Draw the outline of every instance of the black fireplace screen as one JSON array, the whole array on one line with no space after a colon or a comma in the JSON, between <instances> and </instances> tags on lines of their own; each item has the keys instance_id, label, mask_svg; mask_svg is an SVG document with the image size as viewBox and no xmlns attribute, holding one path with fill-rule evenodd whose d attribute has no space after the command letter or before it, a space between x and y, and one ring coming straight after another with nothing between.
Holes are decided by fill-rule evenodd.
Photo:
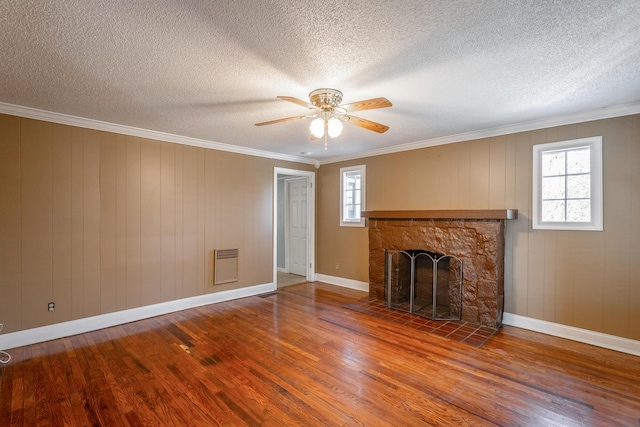
<instances>
[{"instance_id":1,"label":"black fireplace screen","mask_svg":"<svg viewBox=\"0 0 640 427\"><path fill-rule=\"evenodd\" d=\"M462 308L462 260L452 255L444 255L424 250L385 250L385 299L389 308L405 311L435 320L460 320Z\"/></svg>"}]
</instances>

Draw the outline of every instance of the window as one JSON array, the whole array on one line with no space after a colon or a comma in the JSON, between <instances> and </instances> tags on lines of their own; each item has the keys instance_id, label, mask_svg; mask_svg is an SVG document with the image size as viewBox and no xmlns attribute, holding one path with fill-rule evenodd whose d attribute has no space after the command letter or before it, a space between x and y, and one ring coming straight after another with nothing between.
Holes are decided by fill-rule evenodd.
<instances>
[{"instance_id":1,"label":"window","mask_svg":"<svg viewBox=\"0 0 640 427\"><path fill-rule=\"evenodd\" d=\"M533 146L533 229L568 230L584 230L601 231L603 227L602 166L602 136L536 145Z\"/></svg>"},{"instance_id":2,"label":"window","mask_svg":"<svg viewBox=\"0 0 640 427\"><path fill-rule=\"evenodd\" d=\"M340 168L341 177L340 184L341 191L340 222L340 226L356 226L363 227L365 224L364 218L362 218L361 213L365 206L365 173L366 169L364 165Z\"/></svg>"}]
</instances>

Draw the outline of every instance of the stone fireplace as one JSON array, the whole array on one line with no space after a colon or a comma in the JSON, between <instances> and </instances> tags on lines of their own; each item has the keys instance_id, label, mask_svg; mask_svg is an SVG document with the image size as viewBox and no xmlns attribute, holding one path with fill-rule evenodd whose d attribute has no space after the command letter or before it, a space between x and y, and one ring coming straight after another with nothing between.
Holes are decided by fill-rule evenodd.
<instances>
[{"instance_id":1,"label":"stone fireplace","mask_svg":"<svg viewBox=\"0 0 640 427\"><path fill-rule=\"evenodd\" d=\"M371 211L363 212L363 217L368 218L370 258L369 266L370 298L385 300L384 275L385 251L420 251L451 255L461 259L463 267L461 320L494 328L501 326L504 303L504 239L506 220L517 218L517 210L454 210L440 211L431 210L427 211Z\"/></svg>"}]
</instances>

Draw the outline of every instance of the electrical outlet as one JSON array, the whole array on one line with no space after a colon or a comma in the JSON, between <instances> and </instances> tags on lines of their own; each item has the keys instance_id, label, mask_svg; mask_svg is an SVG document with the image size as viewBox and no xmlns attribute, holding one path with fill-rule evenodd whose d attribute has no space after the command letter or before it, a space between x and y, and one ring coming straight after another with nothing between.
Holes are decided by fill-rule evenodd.
<instances>
[{"instance_id":1,"label":"electrical outlet","mask_svg":"<svg viewBox=\"0 0 640 427\"><path fill-rule=\"evenodd\" d=\"M55 303L54 302L50 302L49 304L48 302L48 311L54 311L55 307Z\"/></svg>"},{"instance_id":2,"label":"electrical outlet","mask_svg":"<svg viewBox=\"0 0 640 427\"><path fill-rule=\"evenodd\" d=\"M340 264L338 263L335 264L335 268L337 271L340 267Z\"/></svg>"}]
</instances>

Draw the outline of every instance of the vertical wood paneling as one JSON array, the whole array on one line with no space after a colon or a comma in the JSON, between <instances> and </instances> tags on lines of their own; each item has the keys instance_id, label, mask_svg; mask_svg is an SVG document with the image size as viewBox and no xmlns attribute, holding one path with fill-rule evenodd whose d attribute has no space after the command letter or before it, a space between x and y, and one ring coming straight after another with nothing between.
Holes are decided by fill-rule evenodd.
<instances>
[{"instance_id":1,"label":"vertical wood paneling","mask_svg":"<svg viewBox=\"0 0 640 427\"><path fill-rule=\"evenodd\" d=\"M22 328L22 301L21 290L22 276L21 267L22 263L21 232L22 227L21 208L21 197L20 128L20 118L0 114L0 279L3 283L0 287L0 323L4 324L3 333L18 331Z\"/></svg>"},{"instance_id":2,"label":"vertical wood paneling","mask_svg":"<svg viewBox=\"0 0 640 427\"><path fill-rule=\"evenodd\" d=\"M514 300L512 296L514 295L514 254L513 250L515 236L514 228L508 221L505 232L505 270L504 275L505 297L505 311L510 312L514 312ZM516 207L516 153L517 135L508 135L506 138L505 157L506 161L505 166L505 208Z\"/></svg>"},{"instance_id":3,"label":"vertical wood paneling","mask_svg":"<svg viewBox=\"0 0 640 427\"><path fill-rule=\"evenodd\" d=\"M487 209L489 202L490 161L490 140L485 139L476 141L469 144L469 194L466 203L468 207L479 209Z\"/></svg>"},{"instance_id":4,"label":"vertical wood paneling","mask_svg":"<svg viewBox=\"0 0 640 427\"><path fill-rule=\"evenodd\" d=\"M176 219L176 200L175 193L176 189L175 172L175 159L174 150L175 144L165 142L161 144L161 246L161 293L161 301L172 301L175 297L175 265L176 253L175 249L176 231L175 223Z\"/></svg>"},{"instance_id":5,"label":"vertical wood paneling","mask_svg":"<svg viewBox=\"0 0 640 427\"><path fill-rule=\"evenodd\" d=\"M182 266L183 270L183 298L197 295L198 274L197 270L198 242L197 232L198 228L198 213L197 206L198 200L197 181L198 177L197 164L197 148L185 146L182 149L182 168L183 190L182 196L183 206L182 218L183 240L182 245L183 261Z\"/></svg>"},{"instance_id":6,"label":"vertical wood paneling","mask_svg":"<svg viewBox=\"0 0 640 427\"><path fill-rule=\"evenodd\" d=\"M437 181L436 175L434 169L436 163L436 159L425 155L422 151L413 156L406 159L406 168L405 166L406 175L397 182L397 189L403 193L404 203L409 209L418 209L425 204L426 200L435 200L438 190L437 186L428 184Z\"/></svg>"},{"instance_id":7,"label":"vertical wood paneling","mask_svg":"<svg viewBox=\"0 0 640 427\"><path fill-rule=\"evenodd\" d=\"M555 272L555 281L558 285L556 289L556 304L555 321L567 325L574 325L574 315L576 280L575 275L573 241L571 234L567 232L560 232L556 234L556 265L558 266Z\"/></svg>"},{"instance_id":8,"label":"vertical wood paneling","mask_svg":"<svg viewBox=\"0 0 640 427\"><path fill-rule=\"evenodd\" d=\"M117 181L116 177L117 171L117 157L116 135L111 133L101 133L100 138L100 259L100 313L106 313L118 310L117 297Z\"/></svg>"},{"instance_id":9,"label":"vertical wood paneling","mask_svg":"<svg viewBox=\"0 0 640 427\"><path fill-rule=\"evenodd\" d=\"M531 140L541 140L535 136L536 132L523 133L517 134L515 142L516 146L515 159L516 164L515 175L515 204L519 211L519 215L524 214L530 221L531 199L531 182L532 144Z\"/></svg>"},{"instance_id":10,"label":"vertical wood paneling","mask_svg":"<svg viewBox=\"0 0 640 427\"><path fill-rule=\"evenodd\" d=\"M242 178L244 171L237 155L230 153L220 153L221 160L219 180L220 184L220 241L221 249L236 247L238 240L238 227L242 222L241 214L242 202L242 196L239 192L239 187L238 183Z\"/></svg>"},{"instance_id":11,"label":"vertical wood paneling","mask_svg":"<svg viewBox=\"0 0 640 427\"><path fill-rule=\"evenodd\" d=\"M377 156L367 160L367 171L371 171L367 173L366 192L366 204L365 209L373 210L382 209L385 188L382 156ZM320 191L317 192L317 197L324 200L321 196ZM320 190L320 183L318 175L318 185ZM318 218L319 222L322 218Z\"/></svg>"},{"instance_id":12,"label":"vertical wood paneling","mask_svg":"<svg viewBox=\"0 0 640 427\"><path fill-rule=\"evenodd\" d=\"M505 204L504 208L508 208L517 206L516 193L516 146L518 140L516 135L507 135L505 138Z\"/></svg>"},{"instance_id":13,"label":"vertical wood paneling","mask_svg":"<svg viewBox=\"0 0 640 427\"><path fill-rule=\"evenodd\" d=\"M508 222L507 227L512 228L513 238L512 244L513 258L513 276L512 295L505 297L512 302L507 308L515 313L525 315L528 310L528 285L527 281L528 273L528 241L530 226L530 172L531 154L531 133L523 133L516 136L516 144L515 159L516 163L515 180L516 207L519 211L517 220Z\"/></svg>"},{"instance_id":14,"label":"vertical wood paneling","mask_svg":"<svg viewBox=\"0 0 640 427\"><path fill-rule=\"evenodd\" d=\"M512 310L511 312L523 315L526 315L528 308L528 285L527 281L528 273L528 241L529 221L526 216L521 216L519 212L518 220L510 221L507 226L512 228L513 238L512 242L513 246L513 278L512 293L505 296L505 300L509 301L508 310Z\"/></svg>"},{"instance_id":15,"label":"vertical wood paneling","mask_svg":"<svg viewBox=\"0 0 640 427\"><path fill-rule=\"evenodd\" d=\"M83 130L83 174L84 228L83 232L84 256L83 278L84 284L84 316L90 316L98 315L101 311L100 266L100 138L101 132L90 130Z\"/></svg>"},{"instance_id":16,"label":"vertical wood paneling","mask_svg":"<svg viewBox=\"0 0 640 427\"><path fill-rule=\"evenodd\" d=\"M72 227L71 160L71 127L53 124L52 129L52 215L53 239L52 268L52 301L56 303L55 309L52 313L52 321L55 323L72 320L72 309L71 305L72 297Z\"/></svg>"},{"instance_id":17,"label":"vertical wood paneling","mask_svg":"<svg viewBox=\"0 0 640 427\"><path fill-rule=\"evenodd\" d=\"M206 289L206 267L208 256L205 246L205 200L207 196L205 192L205 149L199 148L197 155L197 241L197 294L200 295L204 294ZM237 171L239 176L243 172Z\"/></svg>"},{"instance_id":18,"label":"vertical wood paneling","mask_svg":"<svg viewBox=\"0 0 640 427\"><path fill-rule=\"evenodd\" d=\"M259 173L254 176L255 184L251 187L257 189L256 202L254 217L254 223L256 250L258 253L260 276L255 284L270 283L273 279L273 259L274 255L272 242L275 237L275 230L273 230L273 184L269 184L273 181L273 161L266 159L260 159L257 170ZM310 262L317 262L310 258ZM313 265L316 269L318 265Z\"/></svg>"},{"instance_id":19,"label":"vertical wood paneling","mask_svg":"<svg viewBox=\"0 0 640 427\"><path fill-rule=\"evenodd\" d=\"M630 269L632 260L630 256L631 250L631 218L633 194L640 192L639 187L632 187L634 170L638 169L637 157L635 161L632 154L633 140L632 120L629 116L610 120L606 132L606 139L603 143L604 168L607 172L607 190L604 194L604 226L605 230L604 253L604 277L606 277L606 287L604 291L604 321L603 332L621 336L628 336L630 327L629 321L630 315L630 288L631 284ZM606 143L610 140L616 141L615 147ZM603 282L599 286L605 286Z\"/></svg>"},{"instance_id":20,"label":"vertical wood paneling","mask_svg":"<svg viewBox=\"0 0 640 427\"><path fill-rule=\"evenodd\" d=\"M418 202L416 199L421 192L418 185L416 183L425 180L427 171L422 168L417 168L416 156L409 158L403 158L402 154L396 155L397 159L401 158L406 167L401 169L397 174L397 178L395 181L395 191L398 193L399 203L409 207L409 209L414 209Z\"/></svg>"},{"instance_id":21,"label":"vertical wood paneling","mask_svg":"<svg viewBox=\"0 0 640 427\"><path fill-rule=\"evenodd\" d=\"M545 247L545 231L530 229L528 236L527 261L527 316L535 318L543 318L544 313L545 257L544 259ZM531 155L529 163L532 163L532 149L533 145L539 144L547 142L547 136L545 131L531 132L527 145L527 149ZM532 206L532 195L527 201L528 210L533 217ZM526 168L529 176L530 183L532 179L531 173L531 168ZM527 193L531 195L531 184L527 184ZM523 187L525 179L523 175L521 182Z\"/></svg>"},{"instance_id":22,"label":"vertical wood paneling","mask_svg":"<svg viewBox=\"0 0 640 427\"><path fill-rule=\"evenodd\" d=\"M640 198L640 168L636 166L640 163L640 115L631 116L632 126L630 156L634 164L629 185L631 202L630 213L630 234L632 237L630 245L630 254L631 263L629 276L632 278L629 295L629 305L630 309L629 320L629 328L630 326L629 338L637 340L640 340L640 279L640 261L640 237Z\"/></svg>"},{"instance_id":23,"label":"vertical wood paneling","mask_svg":"<svg viewBox=\"0 0 640 427\"><path fill-rule=\"evenodd\" d=\"M71 170L72 178L71 182L72 220L72 228L71 232L72 242L72 297L71 302L72 318L77 319L85 317L84 310L84 194L83 185L84 179L84 168L83 153L84 149L83 138L83 130L78 128L72 128L71 147Z\"/></svg>"},{"instance_id":24,"label":"vertical wood paneling","mask_svg":"<svg viewBox=\"0 0 640 427\"><path fill-rule=\"evenodd\" d=\"M438 203L439 209L453 209L458 189L458 176L459 172L457 159L453 150L449 149L446 147L440 147L442 152L437 170L440 189L440 195L438 199Z\"/></svg>"},{"instance_id":25,"label":"vertical wood paneling","mask_svg":"<svg viewBox=\"0 0 640 427\"><path fill-rule=\"evenodd\" d=\"M250 243L255 238L254 221L254 215L257 200L253 198L250 200L247 198L242 198L242 211L243 221L245 225L243 234L240 241L240 247L243 248L241 263L241 272L239 272L239 277L245 284L255 284L260 268L260 258L256 250L256 246ZM248 188L255 183L253 178L258 171L254 168L248 168L244 166L242 169L241 184L243 188ZM257 268L251 268L252 265Z\"/></svg>"},{"instance_id":26,"label":"vertical wood paneling","mask_svg":"<svg viewBox=\"0 0 640 427\"><path fill-rule=\"evenodd\" d=\"M458 193L455 208L460 209L468 205L470 198L470 181L471 177L470 172L470 143L466 142L465 143L455 144L454 151L455 149L458 161L458 169L460 173L458 177Z\"/></svg>"},{"instance_id":27,"label":"vertical wood paneling","mask_svg":"<svg viewBox=\"0 0 640 427\"><path fill-rule=\"evenodd\" d=\"M216 203L217 199L215 191L216 186L217 152L210 150L205 150L205 233L206 271L206 275L205 279L206 283L205 289L210 290L212 289L214 279L213 274L213 251L216 247L216 243L215 238L217 230L216 218L217 214L216 209Z\"/></svg>"},{"instance_id":28,"label":"vertical wood paneling","mask_svg":"<svg viewBox=\"0 0 640 427\"><path fill-rule=\"evenodd\" d=\"M127 308L139 307L141 303L141 191L141 147L139 138L126 136L126 230L127 240L126 244L127 264L127 271L126 275L127 279L126 293Z\"/></svg>"},{"instance_id":29,"label":"vertical wood paneling","mask_svg":"<svg viewBox=\"0 0 640 427\"><path fill-rule=\"evenodd\" d=\"M602 331L604 323L604 309L603 305L604 291L602 284L604 283L604 261L602 255L604 240L602 233L595 232L589 233L580 233L576 232L574 236L574 275L575 279L574 316L575 326L596 331Z\"/></svg>"},{"instance_id":30,"label":"vertical wood paneling","mask_svg":"<svg viewBox=\"0 0 640 427\"><path fill-rule=\"evenodd\" d=\"M32 120L23 120L21 124L21 143L20 160L21 170L22 256L22 327L31 328L49 324L52 316L47 310L47 303L52 299L52 252L53 240L52 217L52 194L51 127L49 123Z\"/></svg>"},{"instance_id":31,"label":"vertical wood paneling","mask_svg":"<svg viewBox=\"0 0 640 427\"><path fill-rule=\"evenodd\" d=\"M239 281L214 289L218 291L272 281L272 177L275 161L172 144L39 121L0 115L0 272L3 285L0 289L0 321L7 325L5 331L11 331L110 312L213 291L205 287L212 273L208 255L214 247L239 247L243 263ZM49 300L57 304L53 314L46 310ZM218 161L223 167L212 167Z\"/></svg>"},{"instance_id":32,"label":"vertical wood paneling","mask_svg":"<svg viewBox=\"0 0 640 427\"><path fill-rule=\"evenodd\" d=\"M527 253L528 257L527 264L527 316L535 318L542 318L544 311L544 287L545 265L544 259L545 239L545 233L541 230L531 230L529 234Z\"/></svg>"},{"instance_id":33,"label":"vertical wood paneling","mask_svg":"<svg viewBox=\"0 0 640 427\"><path fill-rule=\"evenodd\" d=\"M161 202L160 198L161 190L160 184L161 180L161 158L160 144L154 141L142 139L140 145L141 189L140 257L141 261L140 275L141 305L149 305L161 302Z\"/></svg>"},{"instance_id":34,"label":"vertical wood paneling","mask_svg":"<svg viewBox=\"0 0 640 427\"><path fill-rule=\"evenodd\" d=\"M393 209L393 206L400 206L400 195L401 191L398 191L399 185L402 181L403 177L399 172L401 168L398 164L398 159L401 157L397 154L391 154L386 160L382 170L384 177L384 209ZM335 188L340 189L340 177L338 177L338 183ZM338 204L340 195L338 192ZM369 179L369 175L367 172L367 179Z\"/></svg>"},{"instance_id":35,"label":"vertical wood paneling","mask_svg":"<svg viewBox=\"0 0 640 427\"><path fill-rule=\"evenodd\" d=\"M126 136L117 134L116 139L116 240L116 275L117 279L116 288L116 293L117 309L122 310L127 308L127 267L128 263L127 252L127 151Z\"/></svg>"},{"instance_id":36,"label":"vertical wood paneling","mask_svg":"<svg viewBox=\"0 0 640 427\"><path fill-rule=\"evenodd\" d=\"M544 246L542 255L544 259L544 273L543 277L544 281L543 308L543 312L542 319L548 321L555 322L556 308L556 299L557 301L556 290L557 252L557 232L553 231L544 231Z\"/></svg>"},{"instance_id":37,"label":"vertical wood paneling","mask_svg":"<svg viewBox=\"0 0 640 427\"><path fill-rule=\"evenodd\" d=\"M174 148L175 159L174 163L175 171L175 256L175 273L174 294L175 298L183 298L183 263L184 259L183 250L183 145L176 145Z\"/></svg>"},{"instance_id":38,"label":"vertical wood paneling","mask_svg":"<svg viewBox=\"0 0 640 427\"><path fill-rule=\"evenodd\" d=\"M507 137L502 136L490 139L489 174L489 199L488 208L506 208L505 202L506 198L506 143Z\"/></svg>"}]
</instances>

